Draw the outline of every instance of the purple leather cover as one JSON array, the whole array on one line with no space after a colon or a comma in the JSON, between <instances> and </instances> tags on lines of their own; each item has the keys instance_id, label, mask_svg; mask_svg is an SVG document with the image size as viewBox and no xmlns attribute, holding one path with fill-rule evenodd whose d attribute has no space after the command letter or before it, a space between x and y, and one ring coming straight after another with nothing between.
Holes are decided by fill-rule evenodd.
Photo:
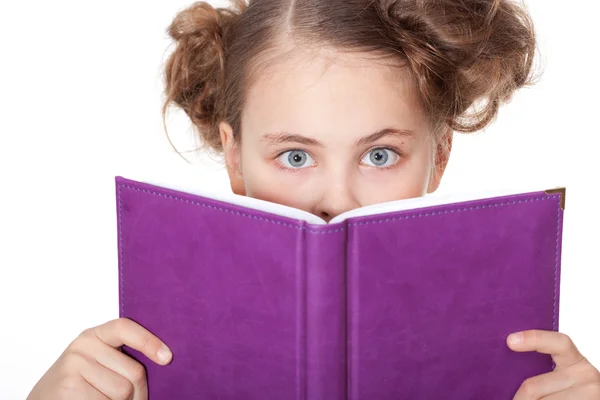
<instances>
[{"instance_id":1,"label":"purple leather cover","mask_svg":"<svg viewBox=\"0 0 600 400\"><path fill-rule=\"evenodd\" d=\"M533 353L512 353L504 342L510 332L527 329L558 330L562 213L559 194L534 193L356 218L334 225L316 226L205 198L116 177L119 250L120 316L130 318L149 329L168 344L175 354L171 365L159 367L131 348L123 349L147 367L150 400L203 398L208 399L511 399L523 379L553 370L550 356Z\"/></svg>"}]
</instances>

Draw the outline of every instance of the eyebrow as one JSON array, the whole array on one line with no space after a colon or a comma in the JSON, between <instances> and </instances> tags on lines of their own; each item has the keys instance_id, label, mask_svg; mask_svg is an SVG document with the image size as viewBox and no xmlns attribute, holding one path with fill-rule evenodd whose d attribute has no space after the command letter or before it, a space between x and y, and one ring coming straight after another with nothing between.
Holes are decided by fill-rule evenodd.
<instances>
[{"instance_id":1,"label":"eyebrow","mask_svg":"<svg viewBox=\"0 0 600 400\"><path fill-rule=\"evenodd\" d=\"M261 141L266 142L271 146L275 146L288 143L295 143L308 146L323 147L323 146L319 141L297 134L285 132L278 133L269 133L265 134L261 137ZM385 128L360 139L355 143L358 146L369 144L385 137L408 138L412 138L415 136L415 132L411 130L405 129Z\"/></svg>"},{"instance_id":2,"label":"eyebrow","mask_svg":"<svg viewBox=\"0 0 600 400\"><path fill-rule=\"evenodd\" d=\"M262 135L261 141L267 142L269 145L274 146L282 144L291 143L295 143L302 144L307 146L311 146L322 147L322 144L316 140L297 134L290 133L286 132L281 132L279 133L270 133Z\"/></svg>"},{"instance_id":3,"label":"eyebrow","mask_svg":"<svg viewBox=\"0 0 600 400\"><path fill-rule=\"evenodd\" d=\"M386 137L403 138L415 138L415 132L411 130L405 129L385 128L368 136L364 137L357 141L356 145L362 145L369 144L378 140Z\"/></svg>"}]
</instances>

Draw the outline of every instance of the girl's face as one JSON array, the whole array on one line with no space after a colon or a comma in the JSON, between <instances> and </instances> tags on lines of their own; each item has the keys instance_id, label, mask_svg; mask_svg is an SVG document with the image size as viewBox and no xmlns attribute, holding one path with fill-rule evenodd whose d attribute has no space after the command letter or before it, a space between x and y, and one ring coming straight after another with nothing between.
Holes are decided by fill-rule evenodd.
<instances>
[{"instance_id":1,"label":"girl's face","mask_svg":"<svg viewBox=\"0 0 600 400\"><path fill-rule=\"evenodd\" d=\"M328 221L340 213L366 205L420 196L436 189L448 156L435 142L428 121L419 106L408 77L399 76L399 67L386 66L358 54L302 54L298 51L292 58L278 63L271 73L261 75L250 88L242 115L240 140L236 142L230 126L224 122L220 126L226 161L233 192L289 206L310 212Z\"/></svg>"}]
</instances>

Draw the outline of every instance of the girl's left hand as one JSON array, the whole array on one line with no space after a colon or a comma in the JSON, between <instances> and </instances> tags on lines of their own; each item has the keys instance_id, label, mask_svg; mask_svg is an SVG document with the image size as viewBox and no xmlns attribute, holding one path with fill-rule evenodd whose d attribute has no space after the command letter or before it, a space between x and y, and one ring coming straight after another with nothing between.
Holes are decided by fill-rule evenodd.
<instances>
[{"instance_id":1,"label":"girl's left hand","mask_svg":"<svg viewBox=\"0 0 600 400\"><path fill-rule=\"evenodd\" d=\"M600 400L600 372L590 364L588 360L582 356L570 338L566 335L552 331L530 330L510 335L507 339L507 344L513 351L522 352L534 351L551 355L556 366L554 371L527 379L520 387L513 400L527 400L531 399L558 400L576 399L581 400Z\"/></svg>"}]
</instances>

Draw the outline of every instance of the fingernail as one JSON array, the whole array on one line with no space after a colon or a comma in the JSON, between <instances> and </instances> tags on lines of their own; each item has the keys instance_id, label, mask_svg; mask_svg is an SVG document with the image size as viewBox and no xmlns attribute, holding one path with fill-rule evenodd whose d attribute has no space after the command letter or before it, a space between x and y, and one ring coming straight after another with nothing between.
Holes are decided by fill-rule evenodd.
<instances>
[{"instance_id":1,"label":"fingernail","mask_svg":"<svg viewBox=\"0 0 600 400\"><path fill-rule=\"evenodd\" d=\"M509 336L509 342L512 344L518 344L523 342L524 340L524 336L522 332L518 332L510 335Z\"/></svg>"},{"instance_id":2,"label":"fingernail","mask_svg":"<svg viewBox=\"0 0 600 400\"><path fill-rule=\"evenodd\" d=\"M171 350L164 345L157 351L157 356L160 361L164 363L167 363L170 359L172 355Z\"/></svg>"}]
</instances>

